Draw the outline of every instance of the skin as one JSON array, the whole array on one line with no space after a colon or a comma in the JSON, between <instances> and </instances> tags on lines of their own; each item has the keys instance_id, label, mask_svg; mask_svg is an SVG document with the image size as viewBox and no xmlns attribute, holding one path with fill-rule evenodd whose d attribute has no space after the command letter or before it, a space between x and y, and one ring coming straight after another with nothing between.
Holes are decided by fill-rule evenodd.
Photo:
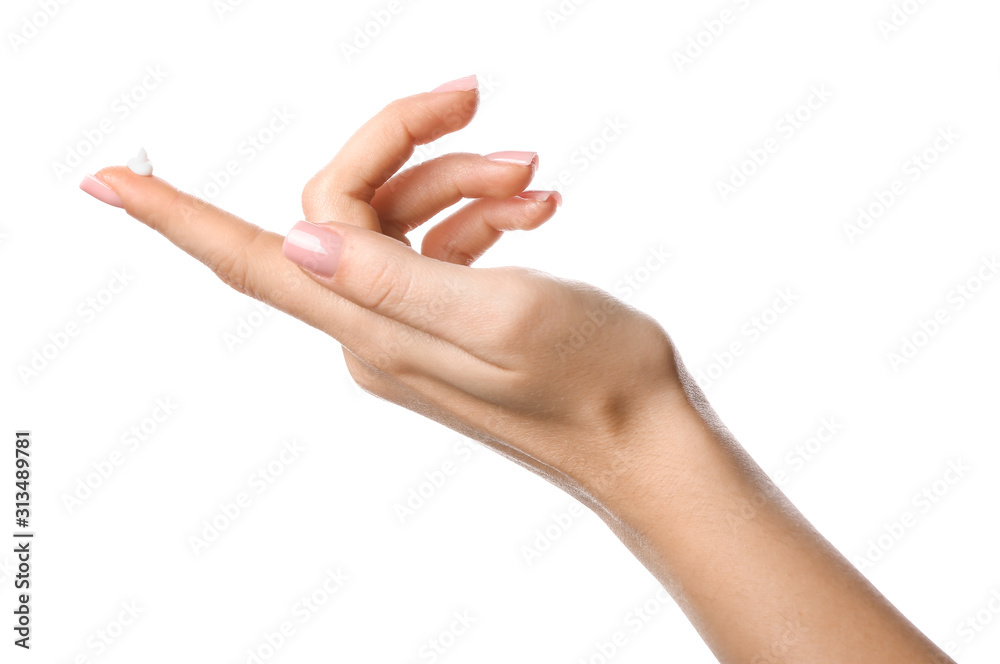
<instances>
[{"instance_id":1,"label":"skin","mask_svg":"<svg viewBox=\"0 0 1000 664\"><path fill-rule=\"evenodd\" d=\"M521 268L478 269L469 266L507 230L535 228L554 214L557 202L518 197L531 180L533 167L491 162L477 155L451 154L396 174L417 146L464 127L476 113L478 94L473 91L420 94L392 103L356 133L333 160L307 183L302 196L304 218L336 232L344 243L336 275L324 279L284 258L281 237L180 192L157 177L140 177L119 166L95 174L119 194L126 211L211 268L227 284L323 330L342 344L350 375L367 391L435 420L480 442L560 487L596 512L674 597L721 663L796 662L934 663L953 662L890 604L794 507L724 427L685 368L670 338L656 321L594 287ZM419 253L410 247L405 234L465 197L475 200L428 231Z\"/></svg>"}]
</instances>

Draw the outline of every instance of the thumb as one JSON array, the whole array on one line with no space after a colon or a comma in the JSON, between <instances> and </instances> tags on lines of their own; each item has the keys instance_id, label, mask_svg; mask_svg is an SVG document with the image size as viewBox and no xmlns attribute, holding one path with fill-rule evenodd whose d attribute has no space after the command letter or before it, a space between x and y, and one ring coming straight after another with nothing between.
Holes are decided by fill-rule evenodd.
<instances>
[{"instance_id":1,"label":"thumb","mask_svg":"<svg viewBox=\"0 0 1000 664\"><path fill-rule=\"evenodd\" d=\"M338 295L369 311L446 340L458 343L458 333L467 323L470 306L479 301L484 288L484 277L476 270L426 257L400 242L378 232L342 223L315 223L300 221L288 232L283 245L283 253L288 260L304 269L313 279Z\"/></svg>"}]
</instances>

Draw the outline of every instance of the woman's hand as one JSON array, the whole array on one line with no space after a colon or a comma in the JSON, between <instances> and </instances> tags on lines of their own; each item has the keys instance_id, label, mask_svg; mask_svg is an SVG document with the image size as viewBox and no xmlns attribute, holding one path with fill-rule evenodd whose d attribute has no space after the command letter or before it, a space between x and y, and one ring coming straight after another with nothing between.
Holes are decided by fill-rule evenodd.
<instances>
[{"instance_id":1,"label":"woman's hand","mask_svg":"<svg viewBox=\"0 0 1000 664\"><path fill-rule=\"evenodd\" d=\"M366 390L432 418L490 446L588 502L609 493L639 443L635 435L650 405L674 393L679 384L672 346L659 324L597 289L520 268L474 269L468 266L507 230L534 228L553 215L560 198L553 192L524 192L538 163L534 153L449 154L393 176L419 145L466 126L476 112L477 91L448 89L397 100L358 130L337 156L306 185L302 198L305 218L284 239L175 189L158 178L137 176L126 168L105 168L96 177L112 189L128 212L210 267L227 284L325 331L343 344L350 373ZM420 254L409 247L405 234L464 197L477 199L427 232Z\"/></svg>"},{"instance_id":2,"label":"woman's hand","mask_svg":"<svg viewBox=\"0 0 1000 664\"><path fill-rule=\"evenodd\" d=\"M631 467L630 460L641 456L639 435L670 398L681 398L681 385L670 340L656 322L588 284L565 282L536 271L518 268L475 269L430 259L386 237L345 224L300 222L288 233L283 254L302 267L325 290L310 321L342 342L350 354L349 371L365 390L427 416L483 442L585 500L602 500L615 490L618 472Z\"/></svg>"},{"instance_id":3,"label":"woman's hand","mask_svg":"<svg viewBox=\"0 0 1000 664\"><path fill-rule=\"evenodd\" d=\"M533 174L534 154L501 154L501 162L471 155L450 155L392 177L417 145L464 126L475 112L475 91L448 89L395 102L358 132L330 165L313 178L303 195L305 217L283 238L179 192L160 179L138 176L123 168L104 169L90 193L122 207L214 270L225 282L330 334L343 344L350 372L365 389L476 438L580 498L597 513L673 595L721 662L953 662L914 627L804 519L718 420L676 356L670 340L657 323L597 289L519 268L475 269L468 266L508 228L532 228L553 213L557 199L541 194L517 197ZM483 197L427 233L421 255L406 245L405 234L462 197Z\"/></svg>"}]
</instances>

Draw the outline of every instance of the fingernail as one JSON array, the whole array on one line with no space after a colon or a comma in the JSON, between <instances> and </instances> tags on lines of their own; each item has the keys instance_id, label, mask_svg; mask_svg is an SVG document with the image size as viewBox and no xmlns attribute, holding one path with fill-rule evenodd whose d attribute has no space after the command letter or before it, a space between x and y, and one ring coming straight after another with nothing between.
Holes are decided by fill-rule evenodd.
<instances>
[{"instance_id":1,"label":"fingernail","mask_svg":"<svg viewBox=\"0 0 1000 664\"><path fill-rule=\"evenodd\" d=\"M484 157L489 160L500 163L504 163L515 164L525 166L532 166L533 169L537 169L539 162L538 154L534 152L512 151L505 151L488 154Z\"/></svg>"},{"instance_id":2,"label":"fingernail","mask_svg":"<svg viewBox=\"0 0 1000 664\"><path fill-rule=\"evenodd\" d=\"M87 174L80 183L80 189L97 199L107 204L120 208L124 208L123 202L115 191L103 182L92 175Z\"/></svg>"},{"instance_id":3,"label":"fingernail","mask_svg":"<svg viewBox=\"0 0 1000 664\"><path fill-rule=\"evenodd\" d=\"M478 80L476 75L471 75L448 82L432 90L432 92L442 92L465 91L469 91L478 89Z\"/></svg>"},{"instance_id":4,"label":"fingernail","mask_svg":"<svg viewBox=\"0 0 1000 664\"><path fill-rule=\"evenodd\" d=\"M563 202L563 199L560 193L555 191L524 191L516 197L521 198L542 201L554 200L557 206L562 206Z\"/></svg>"},{"instance_id":5,"label":"fingernail","mask_svg":"<svg viewBox=\"0 0 1000 664\"><path fill-rule=\"evenodd\" d=\"M343 243L342 237L332 230L304 221L297 222L286 236L283 245L283 253L286 258L306 269L322 277L333 277L338 267Z\"/></svg>"}]
</instances>

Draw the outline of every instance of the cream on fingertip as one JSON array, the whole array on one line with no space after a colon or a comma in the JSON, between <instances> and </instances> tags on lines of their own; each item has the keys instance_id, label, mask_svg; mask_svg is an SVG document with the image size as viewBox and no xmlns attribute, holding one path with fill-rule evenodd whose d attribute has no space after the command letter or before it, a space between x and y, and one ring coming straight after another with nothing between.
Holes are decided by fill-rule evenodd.
<instances>
[{"instance_id":1,"label":"cream on fingertip","mask_svg":"<svg viewBox=\"0 0 1000 664\"><path fill-rule=\"evenodd\" d=\"M153 167L144 148L140 148L138 154L127 162L127 167L134 173L141 176L151 176L153 172Z\"/></svg>"}]
</instances>

